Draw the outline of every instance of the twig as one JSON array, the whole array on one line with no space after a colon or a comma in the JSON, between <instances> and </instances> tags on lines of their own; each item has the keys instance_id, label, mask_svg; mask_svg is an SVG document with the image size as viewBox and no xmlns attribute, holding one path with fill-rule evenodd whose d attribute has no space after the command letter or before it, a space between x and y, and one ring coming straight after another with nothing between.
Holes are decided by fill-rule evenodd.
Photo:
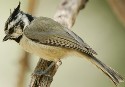
<instances>
[{"instance_id":1,"label":"twig","mask_svg":"<svg viewBox=\"0 0 125 87\"><path fill-rule=\"evenodd\" d=\"M80 10L85 7L85 5L88 0L62 0L62 1L59 5L56 13L54 17L54 20L58 21L60 23L64 26L70 28L72 27L75 22L76 17ZM52 67L50 71L47 72L48 75L49 75L51 76L41 75L42 76L37 76L33 74L31 79L30 86L31 87L50 87L51 83L53 79L53 77L55 74L58 68L59 67L55 64L56 65ZM45 61L47 60L40 59L34 71L40 70L44 71L51 63L50 61Z\"/></svg>"},{"instance_id":2,"label":"twig","mask_svg":"<svg viewBox=\"0 0 125 87\"><path fill-rule=\"evenodd\" d=\"M76 19L76 17L80 10L84 8L88 0L62 0L62 1L59 5L56 13L54 17L54 21L55 20L62 24L63 26L68 27L69 30L74 24Z\"/></svg>"}]
</instances>

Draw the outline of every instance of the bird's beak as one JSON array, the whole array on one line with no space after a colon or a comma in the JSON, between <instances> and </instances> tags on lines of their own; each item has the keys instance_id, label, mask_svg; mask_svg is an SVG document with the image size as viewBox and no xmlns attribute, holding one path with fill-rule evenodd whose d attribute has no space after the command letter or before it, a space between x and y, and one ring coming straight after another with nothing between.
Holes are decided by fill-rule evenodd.
<instances>
[{"instance_id":1,"label":"bird's beak","mask_svg":"<svg viewBox=\"0 0 125 87\"><path fill-rule=\"evenodd\" d=\"M8 41L6 40L10 39L11 36L10 35L6 35L3 39L3 41Z\"/></svg>"}]
</instances>

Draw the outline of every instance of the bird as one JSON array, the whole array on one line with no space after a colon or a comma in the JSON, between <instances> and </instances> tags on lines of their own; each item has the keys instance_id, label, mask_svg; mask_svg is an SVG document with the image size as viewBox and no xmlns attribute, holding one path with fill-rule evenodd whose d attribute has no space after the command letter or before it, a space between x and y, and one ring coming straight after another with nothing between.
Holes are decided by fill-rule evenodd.
<instances>
[{"instance_id":1,"label":"bird","mask_svg":"<svg viewBox=\"0 0 125 87\"><path fill-rule=\"evenodd\" d=\"M10 15L5 24L5 26L4 30L6 35L5 36L3 39L3 41L12 40L16 41L24 50L32 54L34 54L46 60L55 62L60 61L60 60L69 56L75 55L88 60L98 68L113 81L115 85L118 85L119 83L124 81L124 78L120 75L113 69L105 64L94 56L98 54L86 43L85 43L83 39L82 39L76 34L72 31L66 27L62 26L61 24L50 18L46 17L36 17L24 12L20 10L20 5L21 3L19 2L18 6L15 8L13 12L10 12Z\"/></svg>"}]
</instances>

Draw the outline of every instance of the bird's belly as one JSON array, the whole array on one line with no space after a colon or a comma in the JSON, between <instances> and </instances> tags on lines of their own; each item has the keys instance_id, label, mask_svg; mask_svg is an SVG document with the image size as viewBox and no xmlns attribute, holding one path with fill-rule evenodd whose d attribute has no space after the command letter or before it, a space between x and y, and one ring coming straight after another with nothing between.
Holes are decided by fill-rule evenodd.
<instances>
[{"instance_id":1,"label":"bird's belly","mask_svg":"<svg viewBox=\"0 0 125 87\"><path fill-rule=\"evenodd\" d=\"M57 61L62 58L63 58L67 55L68 51L67 49L59 47L50 46L42 44L36 43L25 37L26 38L22 38L21 42L20 40L20 45L22 46L24 50L30 53L36 54L38 56L46 60L53 61Z\"/></svg>"}]
</instances>

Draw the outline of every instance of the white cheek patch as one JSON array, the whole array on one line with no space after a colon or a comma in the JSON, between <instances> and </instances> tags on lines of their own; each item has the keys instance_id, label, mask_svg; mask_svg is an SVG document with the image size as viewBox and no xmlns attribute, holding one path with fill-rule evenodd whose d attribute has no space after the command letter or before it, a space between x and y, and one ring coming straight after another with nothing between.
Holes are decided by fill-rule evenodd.
<instances>
[{"instance_id":1,"label":"white cheek patch","mask_svg":"<svg viewBox=\"0 0 125 87\"><path fill-rule=\"evenodd\" d=\"M27 15L23 15L22 18L22 20L25 24L24 29L28 24L29 26L29 21L27 17L25 16Z\"/></svg>"},{"instance_id":2,"label":"white cheek patch","mask_svg":"<svg viewBox=\"0 0 125 87\"><path fill-rule=\"evenodd\" d=\"M18 28L17 30L16 28L16 33L20 35L23 34L22 29Z\"/></svg>"},{"instance_id":3,"label":"white cheek patch","mask_svg":"<svg viewBox=\"0 0 125 87\"><path fill-rule=\"evenodd\" d=\"M11 34L12 37L17 38L21 35L23 34L22 29L18 28L18 30L17 28L13 34Z\"/></svg>"},{"instance_id":4,"label":"white cheek patch","mask_svg":"<svg viewBox=\"0 0 125 87\"><path fill-rule=\"evenodd\" d=\"M20 35L16 33L12 33L14 34L11 34L12 38L18 38Z\"/></svg>"}]
</instances>

